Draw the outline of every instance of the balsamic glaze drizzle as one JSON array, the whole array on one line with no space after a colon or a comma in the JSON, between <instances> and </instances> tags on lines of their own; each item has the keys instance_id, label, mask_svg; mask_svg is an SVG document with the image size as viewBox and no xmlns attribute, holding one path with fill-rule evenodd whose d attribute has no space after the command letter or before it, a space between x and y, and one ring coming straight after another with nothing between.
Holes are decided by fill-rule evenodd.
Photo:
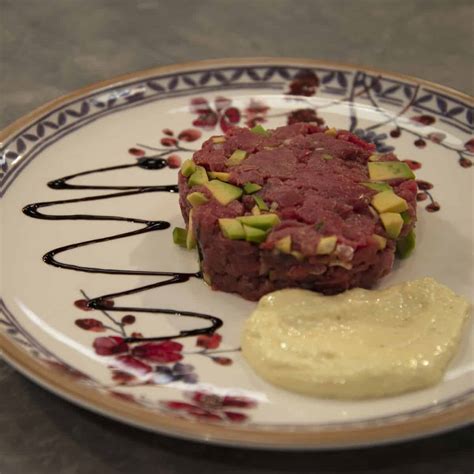
<instances>
[{"instance_id":1,"label":"balsamic glaze drizzle","mask_svg":"<svg viewBox=\"0 0 474 474\"><path fill-rule=\"evenodd\" d=\"M160 158L143 157L137 163L107 167L81 172L48 182L49 187L56 190L110 190L115 192L72 199L33 203L23 207L23 213L30 217L43 220L119 221L142 225L137 230L71 244L50 250L43 257L43 261L48 264L59 268L90 273L102 274L159 276L168 277L168 279L132 289L100 296L88 300L88 306L94 309L104 311L128 312L173 315L177 317L190 317L208 320L212 324L207 327L181 331L176 335L141 338L128 337L124 339L127 343L154 341L189 337L201 334L211 334L223 325L222 320L214 316L202 313L162 308L148 308L115 306L111 307L107 304L109 300L174 284L187 282L192 278L202 278L201 272L189 273L154 271L127 270L108 268L89 267L60 262L55 258L60 254L78 248L147 233L166 229L170 227L170 223L165 221L152 221L131 217L82 214L57 215L45 214L39 210L43 208L73 203L97 201L147 193L163 192L178 193L178 185L142 186L103 186L70 184L69 181L75 178L93 174L138 167L149 170L158 170L167 167L167 160Z\"/></svg>"}]
</instances>

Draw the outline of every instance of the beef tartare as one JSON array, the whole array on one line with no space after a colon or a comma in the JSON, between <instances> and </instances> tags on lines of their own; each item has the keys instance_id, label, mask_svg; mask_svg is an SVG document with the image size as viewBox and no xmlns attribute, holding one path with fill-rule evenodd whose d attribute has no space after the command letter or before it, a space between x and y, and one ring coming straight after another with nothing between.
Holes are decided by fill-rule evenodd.
<instances>
[{"instance_id":1,"label":"beef tartare","mask_svg":"<svg viewBox=\"0 0 474 474\"><path fill-rule=\"evenodd\" d=\"M258 126L252 129L234 127L224 135L211 137L192 158L184 162L179 175L180 206L188 229L175 229L174 241L190 248L197 246L204 278L213 289L236 293L250 300L256 300L268 292L289 287L300 287L332 295L352 287L369 288L391 270L396 250L404 257L414 245L413 229L416 219L416 198L417 186L411 169L392 154L377 154L373 145L344 130L326 129L310 124L299 123L270 130Z\"/></svg>"}]
</instances>

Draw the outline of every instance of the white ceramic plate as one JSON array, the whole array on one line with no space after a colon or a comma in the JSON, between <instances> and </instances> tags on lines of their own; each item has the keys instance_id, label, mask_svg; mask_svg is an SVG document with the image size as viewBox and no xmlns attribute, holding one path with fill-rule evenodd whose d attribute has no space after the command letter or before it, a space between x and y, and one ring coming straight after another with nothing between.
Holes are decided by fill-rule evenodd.
<instances>
[{"instance_id":1,"label":"white ceramic plate","mask_svg":"<svg viewBox=\"0 0 474 474\"><path fill-rule=\"evenodd\" d=\"M472 300L473 277L472 252L472 160L474 153L472 99L455 91L409 77L361 68L296 59L255 59L210 61L156 69L97 84L54 101L14 123L2 133L1 167L2 261L0 340L4 358L25 374L52 391L92 410L152 430L188 438L242 446L282 448L320 448L374 444L415 437L468 423L472 415L473 350L472 325L467 328L460 347L442 383L428 389L392 398L353 402L314 399L283 391L264 382L247 366L238 349L242 323L256 305L233 295L213 291L192 275L198 270L196 255L172 244L171 228L183 225L176 194L161 190L160 186L176 184L177 170L165 165L189 158L204 139L233 125L251 125L261 122L269 128L294 120L319 121L340 128L347 128L375 143L380 152L394 148L400 159L411 160L420 181L418 246L412 258L397 264L392 274L384 279L381 286L429 275ZM173 338L181 332L207 327L210 322L185 313L205 313L224 321L216 336ZM146 227L146 221L168 221L170 228ZM106 310L85 311L88 298ZM190 273L188 281L169 284L180 273ZM141 338L167 337L168 341L140 342ZM120 216L132 221L108 219L103 216ZM66 246L91 240L97 241L83 246ZM58 179L75 174L80 176L62 181ZM27 205L52 202L57 204L36 206Z\"/></svg>"}]
</instances>

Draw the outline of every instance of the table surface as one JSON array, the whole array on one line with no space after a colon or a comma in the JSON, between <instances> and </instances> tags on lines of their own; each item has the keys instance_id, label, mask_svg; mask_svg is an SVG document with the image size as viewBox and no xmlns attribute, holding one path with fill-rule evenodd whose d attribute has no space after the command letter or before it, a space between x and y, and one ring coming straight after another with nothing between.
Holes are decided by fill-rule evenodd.
<instances>
[{"instance_id":1,"label":"table surface","mask_svg":"<svg viewBox=\"0 0 474 474\"><path fill-rule=\"evenodd\" d=\"M444 84L468 93L473 94L473 36L474 4L468 0L331 0L135 0L51 0L45 3L34 0L0 0L0 91L0 129L37 106L66 92L115 75L155 66L209 58L240 56L306 57L371 66L413 75ZM0 360L0 474L149 473L233 472L260 473L287 472L320 473L348 472L407 473L473 473L473 428L466 428L422 440L362 450L293 453L254 451L209 446L146 433L117 423L80 409L32 384Z\"/></svg>"}]
</instances>

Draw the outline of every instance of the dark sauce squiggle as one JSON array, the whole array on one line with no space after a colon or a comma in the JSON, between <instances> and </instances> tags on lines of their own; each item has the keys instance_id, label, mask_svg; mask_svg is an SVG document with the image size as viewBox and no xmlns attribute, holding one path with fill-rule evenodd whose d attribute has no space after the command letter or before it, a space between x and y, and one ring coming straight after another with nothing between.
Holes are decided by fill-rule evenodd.
<instances>
[{"instance_id":1,"label":"dark sauce squiggle","mask_svg":"<svg viewBox=\"0 0 474 474\"><path fill-rule=\"evenodd\" d=\"M110 307L108 301L121 297L154 289L174 284L187 282L192 278L202 278L201 272L189 273L154 271L127 270L108 268L90 267L64 263L57 260L58 255L74 249L170 228L170 223L165 221L153 221L130 217L83 214L54 215L41 213L40 209L74 203L96 201L148 193L162 192L177 193L178 189L177 185L144 186L102 186L69 184L70 180L83 176L137 167L149 170L157 170L165 168L167 164L166 159L145 157L138 160L137 163L96 169L71 175L49 182L48 186L53 189L60 190L109 190L114 192L107 194L89 196L81 198L33 203L23 207L23 213L30 217L43 220L121 221L143 226L136 230L104 237L71 244L53 249L46 253L43 257L43 261L48 264L59 268L83 272L100 274L153 276L170 277L168 279L132 289L100 296L89 300L87 305L93 309L105 311L128 312L172 315L176 317L189 317L203 319L212 323L207 327L181 331L174 335L140 338L128 337L124 339L127 343L154 341L190 337L202 334L211 334L223 325L222 320L214 316L202 313L163 308L148 308L117 306Z\"/></svg>"}]
</instances>

